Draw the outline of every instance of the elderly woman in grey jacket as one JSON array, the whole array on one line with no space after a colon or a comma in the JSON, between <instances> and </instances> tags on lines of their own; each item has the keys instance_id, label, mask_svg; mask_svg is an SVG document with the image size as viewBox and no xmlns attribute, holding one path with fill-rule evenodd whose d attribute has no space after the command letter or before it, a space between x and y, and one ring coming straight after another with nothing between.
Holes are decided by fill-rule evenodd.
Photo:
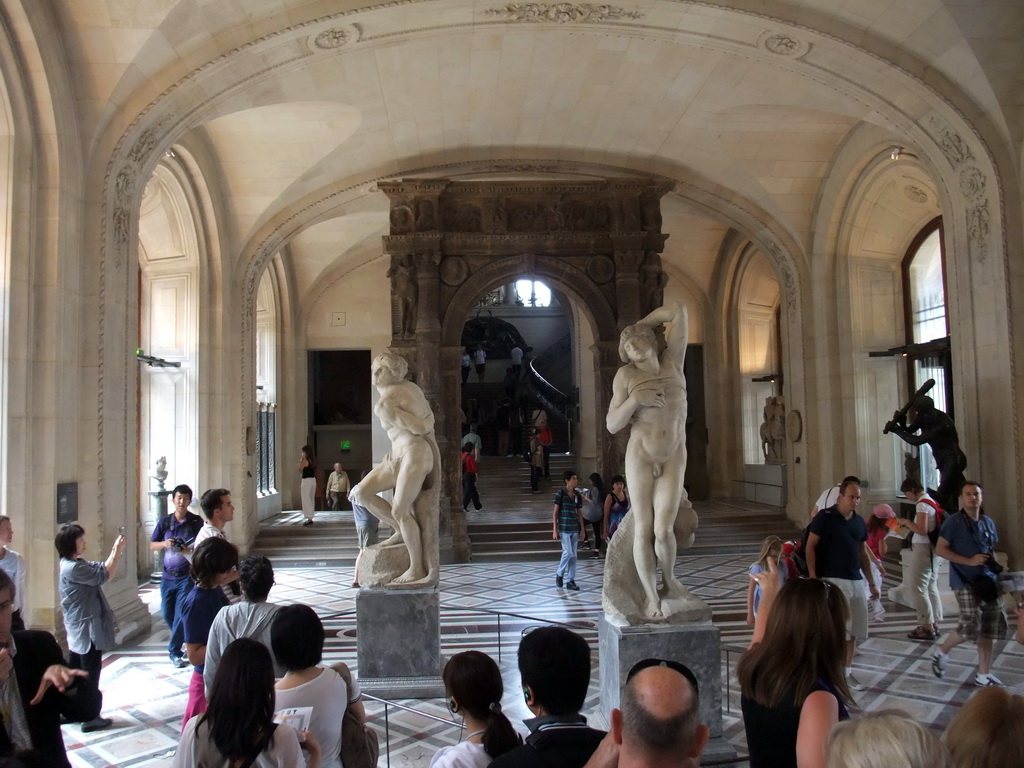
<instances>
[{"instance_id":1,"label":"elderly woman in grey jacket","mask_svg":"<svg viewBox=\"0 0 1024 768\"><path fill-rule=\"evenodd\" d=\"M69 524L61 527L55 538L55 546L60 556L59 588L71 666L86 671L98 690L101 667L102 651L114 646L115 638L114 616L100 586L116 574L126 543L123 536L118 536L105 562L88 561L83 558L87 545L84 528L76 524ZM112 721L101 716L82 725L82 731L89 732L106 728Z\"/></svg>"}]
</instances>

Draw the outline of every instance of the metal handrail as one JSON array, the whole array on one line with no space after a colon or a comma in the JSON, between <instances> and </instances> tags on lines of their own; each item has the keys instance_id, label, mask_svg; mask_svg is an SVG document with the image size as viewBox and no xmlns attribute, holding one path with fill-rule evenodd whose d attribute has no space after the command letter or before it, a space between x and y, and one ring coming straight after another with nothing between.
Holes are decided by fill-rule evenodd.
<instances>
[{"instance_id":1,"label":"metal handrail","mask_svg":"<svg viewBox=\"0 0 1024 768\"><path fill-rule=\"evenodd\" d=\"M561 621L512 612L478 608L447 607L441 604L440 609L454 612L473 613L497 616L497 630L498 664L502 664L502 638L501 617L506 616L529 621L587 631L595 631L591 624ZM442 718L425 711L386 699L364 693L361 698L379 703L384 705L385 733L385 755L387 768L390 768L390 732L389 711L391 707L417 715L450 727L456 727L464 731L464 724ZM712 768L716 766L731 766L749 763L749 755L740 755L735 758L711 761L702 761L701 766ZM731 670L731 654L746 652L747 648L737 645L722 645L720 650L726 654L726 669ZM731 714L731 674L726 674L726 711ZM354 614L355 610L340 612L335 616L345 616Z\"/></svg>"}]
</instances>

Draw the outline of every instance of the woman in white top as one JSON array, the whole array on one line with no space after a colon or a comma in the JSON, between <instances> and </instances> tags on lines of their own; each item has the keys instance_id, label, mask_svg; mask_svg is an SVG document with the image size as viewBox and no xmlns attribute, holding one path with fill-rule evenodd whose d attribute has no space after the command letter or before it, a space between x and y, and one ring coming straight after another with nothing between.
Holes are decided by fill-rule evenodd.
<instances>
[{"instance_id":1,"label":"woman in white top","mask_svg":"<svg viewBox=\"0 0 1024 768\"><path fill-rule=\"evenodd\" d=\"M354 677L351 691L343 679L333 669L320 667L325 636L323 624L313 609L306 605L296 604L279 608L271 629L271 645L279 666L286 670L284 677L275 684L277 706L278 710L296 707L313 707L309 728L321 746L323 768L343 768L340 759L342 735L342 720L347 707L351 708L361 722L365 722L365 713Z\"/></svg>"},{"instance_id":2,"label":"woman in white top","mask_svg":"<svg viewBox=\"0 0 1024 768\"><path fill-rule=\"evenodd\" d=\"M456 745L440 749L431 761L430 768L485 768L496 758L520 744L521 740L506 716L501 713L500 701L504 692L500 672L495 662L486 654L476 651L466 651L454 655L446 664L443 673L448 706L452 714L460 714L464 717L465 739Z\"/></svg>"},{"instance_id":3,"label":"woman in white top","mask_svg":"<svg viewBox=\"0 0 1024 768\"><path fill-rule=\"evenodd\" d=\"M228 645L217 668L206 713L189 719L181 735L171 768L234 768L240 765L250 765L254 768L294 768L303 764L302 751L308 752L307 768L320 768L320 748L315 735L306 731L299 732L286 725L274 725L273 718L275 709L274 674L270 653L260 642L249 638L239 638Z\"/></svg>"},{"instance_id":4,"label":"woman in white top","mask_svg":"<svg viewBox=\"0 0 1024 768\"><path fill-rule=\"evenodd\" d=\"M900 521L914 533L911 542L911 561L906 583L914 586L914 599L918 626L906 635L911 639L929 641L939 638L939 623L943 618L943 614L934 549L928 534L936 528L936 504L925 491L920 482L908 477L900 487L907 499L915 503L915 519Z\"/></svg>"}]
</instances>

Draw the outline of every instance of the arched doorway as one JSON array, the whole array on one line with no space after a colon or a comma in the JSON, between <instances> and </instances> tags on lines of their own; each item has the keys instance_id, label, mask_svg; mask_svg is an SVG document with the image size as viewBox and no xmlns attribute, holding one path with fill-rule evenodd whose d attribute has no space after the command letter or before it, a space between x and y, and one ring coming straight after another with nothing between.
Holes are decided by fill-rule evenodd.
<instances>
[{"instance_id":1,"label":"arched doorway","mask_svg":"<svg viewBox=\"0 0 1024 768\"><path fill-rule=\"evenodd\" d=\"M666 236L661 233L660 200L670 187L661 181L641 176L570 181L409 179L378 184L390 201L390 235L384 237L384 250L391 257L392 303L392 348L410 361L410 367L436 413L438 440L444 458L441 521L442 551L450 545L452 558L461 561L469 558L469 544L459 496L459 471L454 448L460 439L459 409L462 326L482 294L527 275L563 292L582 309L594 336L595 408L591 418L602 421L617 364L618 331L661 303L666 280L659 260ZM598 471L617 465L617 444L599 427L597 457Z\"/></svg>"}]
</instances>

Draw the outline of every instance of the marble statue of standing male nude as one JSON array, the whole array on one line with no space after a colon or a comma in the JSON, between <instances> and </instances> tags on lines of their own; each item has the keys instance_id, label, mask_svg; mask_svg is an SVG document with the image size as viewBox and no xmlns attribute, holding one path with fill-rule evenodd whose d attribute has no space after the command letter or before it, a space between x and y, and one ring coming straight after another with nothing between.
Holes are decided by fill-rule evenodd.
<instances>
[{"instance_id":1,"label":"marble statue of standing male nude","mask_svg":"<svg viewBox=\"0 0 1024 768\"><path fill-rule=\"evenodd\" d=\"M433 563L425 548L425 534L415 513L414 504L418 495L434 484L438 457L434 433L434 416L420 387L404 378L408 372L408 363L398 355L386 352L372 362L372 381L381 396L373 410L392 442L391 450L380 464L372 469L350 492L350 497L393 528L396 534L378 546L405 544L409 554L409 568L394 580L395 585L426 579ZM393 489L393 501L389 503L376 494Z\"/></svg>"},{"instance_id":2,"label":"marble statue of standing male nude","mask_svg":"<svg viewBox=\"0 0 1024 768\"><path fill-rule=\"evenodd\" d=\"M690 595L673 573L677 548L675 525L679 506L686 498L683 482L686 464L685 425L687 411L686 386L683 369L688 333L688 317L686 309L678 305L659 307L637 323L624 329L620 335L619 354L625 365L617 371L606 421L607 428L613 435L632 423L625 456L626 475L631 495L631 513L634 517L633 557L645 596L644 616L652 620L663 619L668 613L662 601ZM667 346L660 359L653 329L664 323L670 323L666 333ZM662 568L663 584L661 592L657 589L657 565Z\"/></svg>"}]
</instances>

